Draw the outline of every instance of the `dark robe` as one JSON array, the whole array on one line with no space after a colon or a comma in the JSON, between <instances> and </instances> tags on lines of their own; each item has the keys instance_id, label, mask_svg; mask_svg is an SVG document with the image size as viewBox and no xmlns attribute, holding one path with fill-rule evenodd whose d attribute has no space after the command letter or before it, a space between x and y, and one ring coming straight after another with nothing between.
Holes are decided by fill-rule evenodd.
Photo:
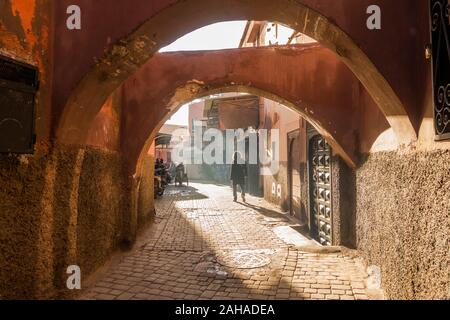
<instances>
[{"instance_id":1,"label":"dark robe","mask_svg":"<svg viewBox=\"0 0 450 320\"><path fill-rule=\"evenodd\" d=\"M231 180L236 184L242 184L242 186L245 182L245 177L247 176L246 169L246 165L244 164L238 164L236 161L232 166L231 171L231 175L230 180Z\"/></svg>"}]
</instances>

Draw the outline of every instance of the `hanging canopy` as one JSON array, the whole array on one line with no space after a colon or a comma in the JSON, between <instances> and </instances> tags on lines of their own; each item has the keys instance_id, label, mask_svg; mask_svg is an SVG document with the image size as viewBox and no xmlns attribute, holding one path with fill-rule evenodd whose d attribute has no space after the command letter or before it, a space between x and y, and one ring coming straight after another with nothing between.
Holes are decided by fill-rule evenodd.
<instances>
[{"instance_id":1,"label":"hanging canopy","mask_svg":"<svg viewBox=\"0 0 450 320\"><path fill-rule=\"evenodd\" d=\"M156 146L163 145L170 145L172 137L173 136L169 134L159 133L156 138L155 140L155 144Z\"/></svg>"}]
</instances>

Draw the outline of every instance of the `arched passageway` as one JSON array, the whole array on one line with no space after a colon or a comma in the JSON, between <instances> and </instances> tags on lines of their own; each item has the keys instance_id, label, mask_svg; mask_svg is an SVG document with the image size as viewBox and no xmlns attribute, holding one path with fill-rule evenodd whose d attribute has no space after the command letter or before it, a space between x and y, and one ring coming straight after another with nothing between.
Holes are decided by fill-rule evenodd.
<instances>
[{"instance_id":1,"label":"arched passageway","mask_svg":"<svg viewBox=\"0 0 450 320\"><path fill-rule=\"evenodd\" d=\"M135 216L143 155L147 140L167 115L185 101L214 92L245 91L268 97L297 109L323 134L348 164L357 164L353 171L337 162L341 179L331 178L339 186L342 209L357 242L357 248L368 264L381 267L384 287L389 298L406 299L448 299L448 238L449 142L434 142L431 61L424 58L424 46L431 42L428 1L376 0L383 12L381 30L366 29L367 8L374 1L322 0L114 0L44 0L2 1L0 13L0 52L18 61L27 61L40 69L41 80L36 102L36 126L37 142L34 155L0 155L1 201L0 292L1 298L52 298L66 292L67 266L78 263L86 277L103 264L116 249L133 244L138 227L144 226ZM255 79L242 73L228 75L218 66L223 78L210 78L184 65L178 85L157 83L167 91L153 96L155 104L144 106L145 99L135 99L136 114L121 108L123 85L144 66L167 56L155 55L158 50L188 32L211 23L237 19L264 20L282 23L314 38L331 54L334 65L346 65L338 72L352 74L351 83L357 78L356 90L345 89L335 93L349 104L331 109L335 102L327 96L318 97L278 79L280 87L270 86L268 78ZM82 11L82 30L68 30L66 23L68 5L79 5ZM271 53L267 58L280 61L292 59ZM399 147L414 140L420 127L420 141ZM201 60L195 53L183 61ZM149 109L158 111L152 113L152 120L144 117ZM231 67L233 71L245 70L245 65ZM137 123L144 125L141 133L132 125ZM193 211L177 215L196 217ZM324 82L318 84L322 90L329 90ZM189 230L188 223L182 222L182 230ZM127 141L134 133L137 137L135 142ZM308 83L301 81L297 85L308 88ZM282 189L274 186L274 197ZM343 126L346 116L351 125ZM203 77L203 83L191 78ZM359 114L353 108L366 110ZM378 148L370 148L374 141Z\"/></svg>"},{"instance_id":2,"label":"arched passageway","mask_svg":"<svg viewBox=\"0 0 450 320\"><path fill-rule=\"evenodd\" d=\"M95 116L99 111L106 98L140 67L146 63L150 57L162 47L172 42L181 35L213 22L238 19L278 21L317 40L336 54L352 71L365 87L386 117L394 130L400 143L408 143L416 139L416 135L411 120L414 116L409 114L389 83L351 37L338 26L317 11L300 1L261 1L256 4L254 1L230 1L225 3L218 1L191 0L177 2L159 11L109 50L103 59L88 71L72 93L64 109L60 111L61 117L58 125L57 138L60 142L71 144L84 144L88 130ZM323 8L332 9L332 5ZM341 19L343 25L346 19Z\"/></svg>"},{"instance_id":3,"label":"arched passageway","mask_svg":"<svg viewBox=\"0 0 450 320\"><path fill-rule=\"evenodd\" d=\"M120 91L122 95L122 110L121 149L128 164L131 173L135 173L136 161L148 138L152 140L165 119L179 107L192 100L218 92L242 91L266 97L279 102L298 112L307 120L314 125L321 134L328 139L335 151L346 161L349 166L354 167L358 160L358 142L366 139L370 145L376 137L388 128L388 122L375 120L371 123L372 131L369 135L362 132L364 124L358 120L363 116L379 119L383 116L369 95L349 69L326 48L315 44L310 46L269 48L253 48L219 51L157 54L151 59L133 76L126 81ZM98 125L91 129L91 135L103 130L103 125Z\"/></svg>"},{"instance_id":4,"label":"arched passageway","mask_svg":"<svg viewBox=\"0 0 450 320\"><path fill-rule=\"evenodd\" d=\"M304 116L304 114L299 112L296 106L289 101L269 92L249 86L241 85L236 85L221 87L205 91L199 88L197 83L190 83L176 90L181 94L175 97L183 98L183 100L176 101L172 110L166 108L166 112L156 125L152 124L150 128L150 134L146 140L139 154L139 156L130 168L139 176L142 171L142 162L146 155L156 136L165 122L169 118L178 111L180 107L192 101L199 99L206 98L212 95L231 93L238 93L249 94L270 100L281 104L298 113L316 128L320 134L324 136L333 148L336 154L342 157L348 163L349 167L354 165L354 161L340 144L336 140L333 135L328 132L313 120L313 118Z\"/></svg>"},{"instance_id":5,"label":"arched passageway","mask_svg":"<svg viewBox=\"0 0 450 320\"><path fill-rule=\"evenodd\" d=\"M127 79L117 92L121 95L121 117L120 148L129 176L133 176L132 183L134 205L131 211L131 221L135 226L131 228L131 238L135 237L140 221L146 221L150 211L154 213L152 197L148 195L153 179L143 172L143 168L149 169L150 164L146 153L163 123L182 105L196 99L219 93L244 92L271 99L284 105L300 114L314 126L327 140L335 153L341 157L350 167L355 167L359 156L358 144L360 139L368 139L368 145L389 127L389 123L358 79L332 51L318 44L314 45L266 48L252 48L220 51L173 53L156 54L131 77ZM372 125L372 132L360 134L366 128L358 121L363 117L374 116L377 120ZM94 135L105 130L101 121L91 127L90 135ZM337 232L336 244L340 244L342 235Z\"/></svg>"}]
</instances>

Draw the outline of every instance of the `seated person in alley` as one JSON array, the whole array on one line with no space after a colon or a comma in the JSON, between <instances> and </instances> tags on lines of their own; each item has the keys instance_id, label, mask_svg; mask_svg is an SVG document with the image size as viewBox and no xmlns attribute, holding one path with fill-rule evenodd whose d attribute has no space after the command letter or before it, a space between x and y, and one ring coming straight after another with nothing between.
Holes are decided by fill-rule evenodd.
<instances>
[{"instance_id":1,"label":"seated person in alley","mask_svg":"<svg viewBox=\"0 0 450 320\"><path fill-rule=\"evenodd\" d=\"M161 176L165 174L165 170L166 170L163 160L164 159L156 159L155 166L155 176Z\"/></svg>"},{"instance_id":2,"label":"seated person in alley","mask_svg":"<svg viewBox=\"0 0 450 320\"><path fill-rule=\"evenodd\" d=\"M237 186L239 185L241 192L242 201L244 202L246 201L245 196L245 179L247 175L246 165L245 165L240 153L236 151L233 158L233 162L231 170L231 175L230 180L232 181L234 202L237 202Z\"/></svg>"}]
</instances>

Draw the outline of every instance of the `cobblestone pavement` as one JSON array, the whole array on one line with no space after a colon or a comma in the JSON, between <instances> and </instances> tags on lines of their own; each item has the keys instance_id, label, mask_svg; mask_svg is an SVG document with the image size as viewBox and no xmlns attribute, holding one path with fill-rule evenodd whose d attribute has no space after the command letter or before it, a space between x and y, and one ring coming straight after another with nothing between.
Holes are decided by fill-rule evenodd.
<instances>
[{"instance_id":1,"label":"cobblestone pavement","mask_svg":"<svg viewBox=\"0 0 450 320\"><path fill-rule=\"evenodd\" d=\"M354 257L341 253L310 253L285 242L277 235L276 228L288 228L294 223L272 205L259 198L247 197L248 204L230 202L231 192L229 187L196 183L188 187L169 189L163 199L157 201L156 221L142 237L132 252L123 255L115 263L111 263L90 285L80 298L85 299L218 299L222 300L243 299L330 299L351 300L368 298L365 282L366 275Z\"/></svg>"}]
</instances>

